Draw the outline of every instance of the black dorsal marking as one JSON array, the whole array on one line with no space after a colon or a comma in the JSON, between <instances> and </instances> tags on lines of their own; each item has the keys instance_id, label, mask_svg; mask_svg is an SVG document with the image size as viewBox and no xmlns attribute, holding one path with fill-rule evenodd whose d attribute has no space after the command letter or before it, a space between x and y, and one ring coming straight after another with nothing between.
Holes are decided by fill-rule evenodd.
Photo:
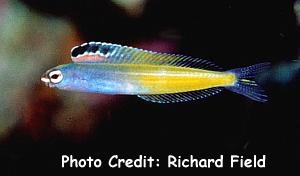
<instances>
[{"instance_id":1,"label":"black dorsal marking","mask_svg":"<svg viewBox=\"0 0 300 176\"><path fill-rule=\"evenodd\" d=\"M89 46L87 50L88 52L95 53L99 50L99 46L96 44L89 44Z\"/></svg>"},{"instance_id":2,"label":"black dorsal marking","mask_svg":"<svg viewBox=\"0 0 300 176\"><path fill-rule=\"evenodd\" d=\"M83 44L79 46L74 47L71 52L71 56L74 57L76 57L80 55L83 55L86 50L87 52L88 47L89 49L89 44L85 44L87 43Z\"/></svg>"},{"instance_id":3,"label":"black dorsal marking","mask_svg":"<svg viewBox=\"0 0 300 176\"><path fill-rule=\"evenodd\" d=\"M100 48L100 53L105 56L109 53L111 53L112 49L111 51L111 45L102 45Z\"/></svg>"},{"instance_id":4,"label":"black dorsal marking","mask_svg":"<svg viewBox=\"0 0 300 176\"><path fill-rule=\"evenodd\" d=\"M117 45L107 44L109 43L92 42L88 42L90 43L85 43L81 45L74 47L71 51L71 55L73 58L84 55L85 54L92 55L97 54L101 56L109 56L114 50Z\"/></svg>"}]
</instances>

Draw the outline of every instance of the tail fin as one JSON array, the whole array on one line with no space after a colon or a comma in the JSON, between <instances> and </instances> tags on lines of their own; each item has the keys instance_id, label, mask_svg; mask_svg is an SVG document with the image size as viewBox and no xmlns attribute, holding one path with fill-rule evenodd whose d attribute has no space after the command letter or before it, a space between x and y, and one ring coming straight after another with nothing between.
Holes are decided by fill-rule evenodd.
<instances>
[{"instance_id":1,"label":"tail fin","mask_svg":"<svg viewBox=\"0 0 300 176\"><path fill-rule=\"evenodd\" d=\"M261 73L263 72L270 67L270 63L260 63L251 66L229 70L228 72L234 73L236 75L237 79L236 83L233 86L225 87L229 90L245 96L253 100L261 102L266 102L267 100L267 95L265 94L263 89L255 82L255 78Z\"/></svg>"}]
</instances>

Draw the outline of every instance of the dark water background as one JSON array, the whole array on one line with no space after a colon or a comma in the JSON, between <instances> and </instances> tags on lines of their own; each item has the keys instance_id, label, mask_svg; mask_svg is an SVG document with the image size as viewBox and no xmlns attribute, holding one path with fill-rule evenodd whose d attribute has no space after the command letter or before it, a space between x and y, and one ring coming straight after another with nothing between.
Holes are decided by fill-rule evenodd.
<instances>
[{"instance_id":1,"label":"dark water background","mask_svg":"<svg viewBox=\"0 0 300 176\"><path fill-rule=\"evenodd\" d=\"M159 49L161 44L169 51L208 59L227 69L268 61L274 65L273 69L262 82L270 98L267 103L258 103L228 91L223 92L219 95L194 102L174 104L155 104L141 100L134 96L101 97L97 95L85 95L88 99L71 98L78 93L63 92L58 90L49 90L37 80L29 93L29 110L21 113L21 121L26 121L26 114L30 112L33 123L25 124L21 122L12 127L0 144L1 171L10 175L22 175L23 171L45 173L52 171L60 171L60 154L72 154L79 157L93 156L103 158L116 154L126 157L135 157L140 154L162 158L162 164L168 154L183 155L193 155L205 158L216 157L220 154L267 155L267 170L280 169L299 169L300 163L299 91L300 85L298 71L288 67L299 68L296 62L289 62L298 58L299 40L299 28L293 6L295 2L283 0L277 2L268 0L236 1L225 0L221 1L192 1L150 0L146 4L143 12L137 16L131 16L119 7L107 0L102 1L90 0L75 2L69 0L55 1L46 0L42 1L22 0L30 10L43 16L67 19L74 26L81 41L101 41ZM63 122L68 122L68 118L80 116L72 125L80 125L67 132L56 130L51 120L62 109L69 109L70 113L63 113L60 117L66 118ZM76 107L63 103L64 95L71 97L69 101L86 104L90 97L97 99L95 103L88 103L89 109L76 115ZM46 69L63 63L54 57L50 63L42 67ZM101 120L92 121L86 126L80 126L89 118ZM285 75L294 74L287 81ZM88 132L82 132L82 128L89 128ZM96 170L99 175L105 170Z\"/></svg>"}]
</instances>

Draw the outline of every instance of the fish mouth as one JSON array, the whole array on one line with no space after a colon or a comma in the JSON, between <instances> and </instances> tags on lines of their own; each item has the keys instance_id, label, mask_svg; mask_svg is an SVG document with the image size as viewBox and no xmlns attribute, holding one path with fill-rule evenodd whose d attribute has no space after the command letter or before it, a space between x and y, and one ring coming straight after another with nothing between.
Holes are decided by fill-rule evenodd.
<instances>
[{"instance_id":1,"label":"fish mouth","mask_svg":"<svg viewBox=\"0 0 300 176\"><path fill-rule=\"evenodd\" d=\"M50 79L48 78L46 73L44 73L41 77L41 81L45 83L46 86L50 87Z\"/></svg>"}]
</instances>

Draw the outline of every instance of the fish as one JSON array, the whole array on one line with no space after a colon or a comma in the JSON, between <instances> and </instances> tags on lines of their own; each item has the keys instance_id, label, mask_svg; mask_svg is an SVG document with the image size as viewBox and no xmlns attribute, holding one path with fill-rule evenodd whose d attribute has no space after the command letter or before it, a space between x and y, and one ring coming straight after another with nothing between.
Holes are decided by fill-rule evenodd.
<instances>
[{"instance_id":1,"label":"fish","mask_svg":"<svg viewBox=\"0 0 300 176\"><path fill-rule=\"evenodd\" d=\"M73 47L71 51L71 63L60 65L50 69L42 75L41 80L49 87L65 90L83 92L118 95L135 95L144 100L157 103L170 103L185 102L205 98L217 94L226 89L244 96L259 102L266 102L268 97L262 87L257 84L256 77L270 67L270 63L266 62L244 67L224 71L222 68L210 61L189 56L155 52L127 46L102 42L89 42Z\"/></svg>"}]
</instances>

